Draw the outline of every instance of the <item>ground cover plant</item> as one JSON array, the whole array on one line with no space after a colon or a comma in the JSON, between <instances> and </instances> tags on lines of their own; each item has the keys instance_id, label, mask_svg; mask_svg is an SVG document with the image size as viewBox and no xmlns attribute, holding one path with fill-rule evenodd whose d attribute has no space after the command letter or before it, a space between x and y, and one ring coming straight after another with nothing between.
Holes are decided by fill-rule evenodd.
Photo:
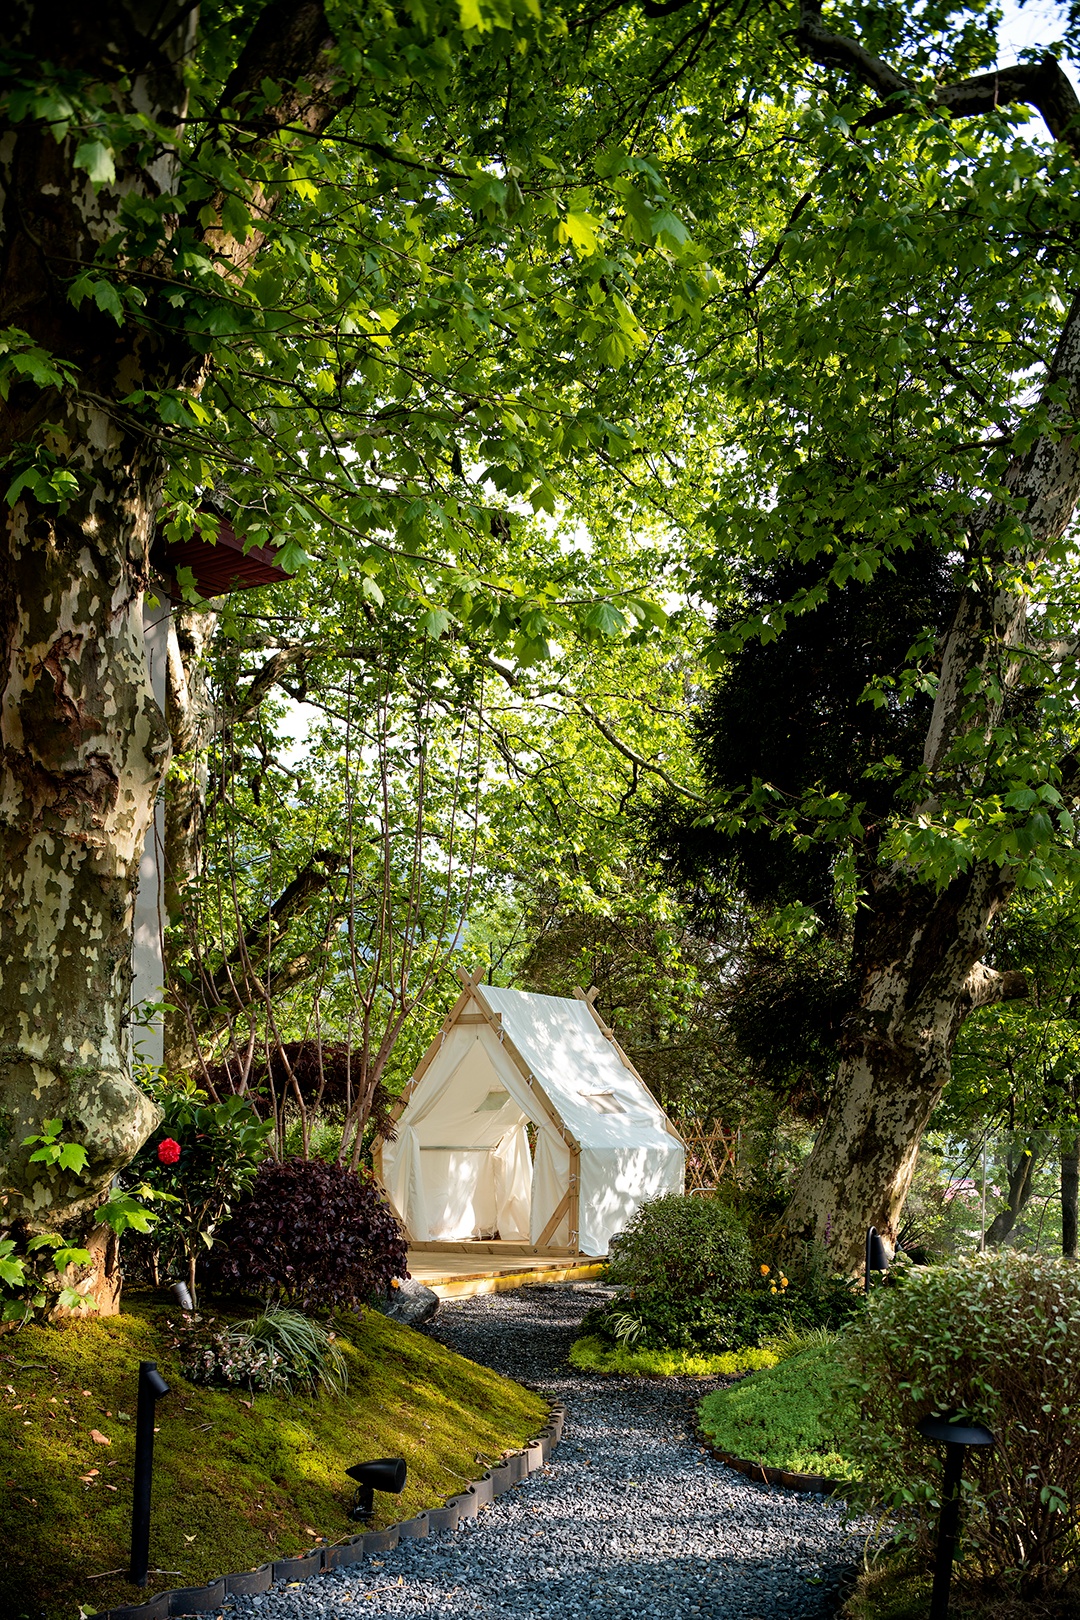
<instances>
[{"instance_id":1,"label":"ground cover plant","mask_svg":"<svg viewBox=\"0 0 1080 1620\"><path fill-rule=\"evenodd\" d=\"M992 1429L995 1446L974 1450L966 1465L962 1571L975 1589L991 1584L1026 1601L1060 1592L1071 1582L1080 1552L1080 1311L1073 1263L1003 1250L943 1266L919 1268L893 1286L875 1291L862 1329L844 1340L842 1391L850 1409L863 1409L849 1444L865 1478L852 1492L852 1505L883 1510L925 1561L934 1545L942 1463L940 1451L919 1439L914 1424L924 1415L962 1413Z\"/></svg>"},{"instance_id":2,"label":"ground cover plant","mask_svg":"<svg viewBox=\"0 0 1080 1620\"><path fill-rule=\"evenodd\" d=\"M699 1426L714 1445L730 1454L773 1467L847 1481L862 1475L849 1438L855 1414L842 1414L839 1404L843 1376L837 1362L836 1341L807 1344L770 1368L706 1396L699 1409Z\"/></svg>"},{"instance_id":3,"label":"ground cover plant","mask_svg":"<svg viewBox=\"0 0 1080 1620\"><path fill-rule=\"evenodd\" d=\"M229 1324L182 1321L181 1359L185 1375L192 1383L238 1385L267 1390L306 1386L311 1393L318 1393L320 1385L335 1395L344 1395L348 1387L348 1368L336 1334L318 1321L292 1309L268 1304L257 1317Z\"/></svg>"},{"instance_id":4,"label":"ground cover plant","mask_svg":"<svg viewBox=\"0 0 1080 1620\"><path fill-rule=\"evenodd\" d=\"M623 1344L613 1344L594 1333L578 1337L570 1349L569 1358L571 1365L580 1370L605 1375L630 1376L735 1376L776 1365L777 1353L766 1347L747 1346L742 1349L709 1354L683 1350L636 1348Z\"/></svg>"},{"instance_id":5,"label":"ground cover plant","mask_svg":"<svg viewBox=\"0 0 1080 1620\"><path fill-rule=\"evenodd\" d=\"M350 1382L346 1396L266 1393L191 1385L183 1376L175 1315L128 1301L123 1316L91 1318L59 1328L29 1326L0 1340L0 1446L6 1487L0 1495L0 1613L8 1620L62 1620L146 1597L117 1577L91 1581L90 1575L127 1567L137 1370L140 1359L155 1359L171 1391L157 1407L151 1566L174 1574L152 1576L150 1590L200 1584L213 1577L304 1551L322 1536L339 1540L356 1529L345 1517L353 1492L344 1468L367 1458L398 1454L407 1460L410 1476L401 1497L376 1497L376 1525L391 1522L443 1501L502 1454L540 1431L548 1408L540 1397L373 1312L334 1321Z\"/></svg>"}]
</instances>

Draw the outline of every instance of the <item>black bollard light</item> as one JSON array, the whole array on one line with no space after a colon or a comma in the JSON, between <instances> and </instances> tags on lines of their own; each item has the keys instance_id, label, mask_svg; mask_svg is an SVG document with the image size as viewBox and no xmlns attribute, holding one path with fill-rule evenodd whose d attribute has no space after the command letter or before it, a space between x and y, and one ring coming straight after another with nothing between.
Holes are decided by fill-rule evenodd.
<instances>
[{"instance_id":1,"label":"black bollard light","mask_svg":"<svg viewBox=\"0 0 1080 1620\"><path fill-rule=\"evenodd\" d=\"M177 1279L169 1287L180 1308L187 1314L192 1314L195 1308L193 1298L186 1282Z\"/></svg>"},{"instance_id":2,"label":"black bollard light","mask_svg":"<svg viewBox=\"0 0 1080 1620\"><path fill-rule=\"evenodd\" d=\"M946 1453L937 1550L929 1620L947 1620L952 1567L958 1538L961 1496L961 1482L965 1452L968 1446L986 1446L994 1444L994 1437L988 1429L979 1424L966 1425L948 1417L927 1417L916 1423L917 1431L927 1440L945 1443Z\"/></svg>"},{"instance_id":3,"label":"black bollard light","mask_svg":"<svg viewBox=\"0 0 1080 1620\"><path fill-rule=\"evenodd\" d=\"M348 1515L353 1521L368 1522L373 1514L373 1494L375 1490L392 1493L400 1493L406 1483L407 1471L406 1461L401 1458L385 1458L353 1466L346 1470L347 1475L358 1483L353 1505Z\"/></svg>"},{"instance_id":4,"label":"black bollard light","mask_svg":"<svg viewBox=\"0 0 1080 1620\"><path fill-rule=\"evenodd\" d=\"M871 1226L867 1228L865 1254L865 1273L864 1292L868 1295L870 1291L870 1271L887 1272L890 1264L889 1257L876 1227Z\"/></svg>"},{"instance_id":5,"label":"black bollard light","mask_svg":"<svg viewBox=\"0 0 1080 1620\"><path fill-rule=\"evenodd\" d=\"M138 1402L137 1406L133 1490L130 1579L135 1586L145 1587L148 1579L151 1488L153 1467L154 1423L157 1400L168 1393L169 1387L158 1373L155 1361L142 1361L139 1365Z\"/></svg>"}]
</instances>

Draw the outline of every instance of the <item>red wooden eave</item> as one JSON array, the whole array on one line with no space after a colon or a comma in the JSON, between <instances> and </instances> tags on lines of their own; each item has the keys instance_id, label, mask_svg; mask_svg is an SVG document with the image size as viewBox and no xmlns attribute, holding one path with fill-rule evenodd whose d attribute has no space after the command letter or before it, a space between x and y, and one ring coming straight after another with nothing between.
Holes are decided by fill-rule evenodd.
<instances>
[{"instance_id":1,"label":"red wooden eave","mask_svg":"<svg viewBox=\"0 0 1080 1620\"><path fill-rule=\"evenodd\" d=\"M192 570L195 585L202 597L209 598L285 580L292 577L276 563L274 549L263 547L250 547L245 551L243 542L226 519L220 519L216 544L196 534L188 539L164 544L156 553L155 560L171 595L182 596L175 576L179 567Z\"/></svg>"}]
</instances>

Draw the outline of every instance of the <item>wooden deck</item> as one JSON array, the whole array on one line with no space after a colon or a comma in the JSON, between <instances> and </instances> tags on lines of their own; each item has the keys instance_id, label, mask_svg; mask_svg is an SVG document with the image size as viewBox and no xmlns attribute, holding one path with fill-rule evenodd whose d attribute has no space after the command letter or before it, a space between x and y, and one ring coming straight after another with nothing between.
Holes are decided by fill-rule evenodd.
<instances>
[{"instance_id":1,"label":"wooden deck","mask_svg":"<svg viewBox=\"0 0 1080 1620\"><path fill-rule=\"evenodd\" d=\"M564 1250L543 1249L499 1242L434 1244L409 1250L408 1268L413 1278L429 1287L442 1298L458 1298L545 1283L588 1280L601 1276L607 1259L569 1254Z\"/></svg>"}]
</instances>

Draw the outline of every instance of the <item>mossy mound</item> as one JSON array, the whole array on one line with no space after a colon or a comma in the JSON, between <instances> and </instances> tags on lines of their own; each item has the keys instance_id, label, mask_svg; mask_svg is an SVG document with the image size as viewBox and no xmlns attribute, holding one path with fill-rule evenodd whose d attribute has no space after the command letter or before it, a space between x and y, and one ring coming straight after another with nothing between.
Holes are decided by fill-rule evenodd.
<instances>
[{"instance_id":1,"label":"mossy mound","mask_svg":"<svg viewBox=\"0 0 1080 1620\"><path fill-rule=\"evenodd\" d=\"M122 1603L137 1603L157 1590L192 1585L307 1550L322 1537L334 1542L356 1531L346 1516L353 1489L343 1470L355 1462L390 1455L407 1458L409 1478L401 1497L376 1496L375 1527L439 1504L506 1451L517 1448L543 1427L548 1409L542 1398L375 1313L335 1322L349 1370L349 1390L343 1398L257 1394L191 1385L182 1375L169 1311L133 1305L121 1316L48 1328L28 1327L0 1338L0 1542L6 1551L0 1574L0 1614L7 1620L64 1620ZM128 1563L138 1361L155 1360L171 1391L158 1405L150 1557L156 1573L142 1593L122 1577Z\"/></svg>"},{"instance_id":2,"label":"mossy mound","mask_svg":"<svg viewBox=\"0 0 1080 1620\"><path fill-rule=\"evenodd\" d=\"M728 1454L777 1468L840 1480L861 1478L861 1471L845 1450L841 1432L854 1425L855 1413L849 1426L840 1410L836 1395L838 1375L834 1349L817 1347L803 1350L774 1366L729 1388L716 1391L705 1398L698 1411L701 1428L714 1445Z\"/></svg>"},{"instance_id":3,"label":"mossy mound","mask_svg":"<svg viewBox=\"0 0 1080 1620\"><path fill-rule=\"evenodd\" d=\"M586 1335L574 1341L569 1354L570 1364L581 1371L620 1376L738 1376L750 1371L772 1367L779 1358L770 1349L751 1347L710 1355L674 1350L651 1350L611 1344L595 1335Z\"/></svg>"}]
</instances>

